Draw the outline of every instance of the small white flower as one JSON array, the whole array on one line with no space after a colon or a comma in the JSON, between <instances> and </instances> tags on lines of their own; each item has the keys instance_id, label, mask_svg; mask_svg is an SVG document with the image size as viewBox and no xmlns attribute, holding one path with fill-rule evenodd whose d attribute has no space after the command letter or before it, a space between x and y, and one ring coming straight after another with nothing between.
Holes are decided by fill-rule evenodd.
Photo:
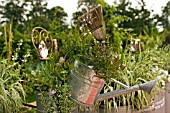
<instances>
[{"instance_id":1,"label":"small white flower","mask_svg":"<svg viewBox=\"0 0 170 113\"><path fill-rule=\"evenodd\" d=\"M35 71L31 71L32 76L33 75L36 75L36 72Z\"/></svg>"},{"instance_id":2,"label":"small white flower","mask_svg":"<svg viewBox=\"0 0 170 113\"><path fill-rule=\"evenodd\" d=\"M74 67L78 67L78 61L76 59L74 62Z\"/></svg>"},{"instance_id":3,"label":"small white flower","mask_svg":"<svg viewBox=\"0 0 170 113\"><path fill-rule=\"evenodd\" d=\"M157 76L157 79L161 79L163 77L161 76Z\"/></svg>"},{"instance_id":4,"label":"small white flower","mask_svg":"<svg viewBox=\"0 0 170 113\"><path fill-rule=\"evenodd\" d=\"M166 70L164 70L164 74L167 75L168 75L168 71Z\"/></svg>"},{"instance_id":5,"label":"small white flower","mask_svg":"<svg viewBox=\"0 0 170 113\"><path fill-rule=\"evenodd\" d=\"M26 63L27 62L26 58L25 61L23 58L21 61Z\"/></svg>"},{"instance_id":6,"label":"small white flower","mask_svg":"<svg viewBox=\"0 0 170 113\"><path fill-rule=\"evenodd\" d=\"M166 70L161 69L160 68L159 73L163 78L166 78L168 75L168 71Z\"/></svg>"},{"instance_id":7,"label":"small white flower","mask_svg":"<svg viewBox=\"0 0 170 113\"><path fill-rule=\"evenodd\" d=\"M170 82L170 75L168 75L168 82Z\"/></svg>"},{"instance_id":8,"label":"small white flower","mask_svg":"<svg viewBox=\"0 0 170 113\"><path fill-rule=\"evenodd\" d=\"M135 45L137 45L140 41L140 39L135 39Z\"/></svg>"},{"instance_id":9,"label":"small white flower","mask_svg":"<svg viewBox=\"0 0 170 113\"><path fill-rule=\"evenodd\" d=\"M118 27L118 24L114 24L114 27Z\"/></svg>"},{"instance_id":10,"label":"small white flower","mask_svg":"<svg viewBox=\"0 0 170 113\"><path fill-rule=\"evenodd\" d=\"M160 73L164 73L164 70L162 69L159 70Z\"/></svg>"},{"instance_id":11,"label":"small white flower","mask_svg":"<svg viewBox=\"0 0 170 113\"><path fill-rule=\"evenodd\" d=\"M157 66L151 70L154 72L157 72L158 70L158 66Z\"/></svg>"},{"instance_id":12,"label":"small white flower","mask_svg":"<svg viewBox=\"0 0 170 113\"><path fill-rule=\"evenodd\" d=\"M20 46L21 46L23 42L22 38L17 45Z\"/></svg>"},{"instance_id":13,"label":"small white flower","mask_svg":"<svg viewBox=\"0 0 170 113\"><path fill-rule=\"evenodd\" d=\"M132 45L131 47L131 51L135 51L135 49Z\"/></svg>"},{"instance_id":14,"label":"small white flower","mask_svg":"<svg viewBox=\"0 0 170 113\"><path fill-rule=\"evenodd\" d=\"M16 48L16 51L19 51L20 49L21 48Z\"/></svg>"},{"instance_id":15,"label":"small white flower","mask_svg":"<svg viewBox=\"0 0 170 113\"><path fill-rule=\"evenodd\" d=\"M28 53L28 55L27 53L25 57L29 57L30 55L30 53Z\"/></svg>"},{"instance_id":16,"label":"small white flower","mask_svg":"<svg viewBox=\"0 0 170 113\"><path fill-rule=\"evenodd\" d=\"M165 86L165 81L163 80L161 80L162 86Z\"/></svg>"},{"instance_id":17,"label":"small white flower","mask_svg":"<svg viewBox=\"0 0 170 113\"><path fill-rule=\"evenodd\" d=\"M87 22L90 24L92 24L92 21Z\"/></svg>"}]
</instances>

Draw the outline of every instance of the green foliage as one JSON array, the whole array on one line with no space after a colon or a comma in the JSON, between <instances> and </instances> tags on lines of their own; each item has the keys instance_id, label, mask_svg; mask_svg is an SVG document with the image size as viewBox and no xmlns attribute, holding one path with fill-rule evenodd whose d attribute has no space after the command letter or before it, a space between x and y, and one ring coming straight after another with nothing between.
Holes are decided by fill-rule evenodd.
<instances>
[{"instance_id":1,"label":"green foliage","mask_svg":"<svg viewBox=\"0 0 170 113\"><path fill-rule=\"evenodd\" d=\"M58 85L57 83L54 88L56 89L52 91L56 92L54 94L50 94L50 92L46 93L48 92L43 92L42 95L43 104L45 105L45 111L47 111L51 113L54 112L67 113L72 111L75 105L72 100L69 99L70 93L70 86L66 83L63 84L61 81L58 81ZM50 97L50 98L48 101L47 98L48 98Z\"/></svg>"},{"instance_id":2,"label":"green foliage","mask_svg":"<svg viewBox=\"0 0 170 113\"><path fill-rule=\"evenodd\" d=\"M169 50L170 46L169 48L165 48L164 52L165 51L167 53L165 57L163 58L167 58L165 61L165 63L163 67L163 69L168 70L169 73L170 71L170 57L169 56L170 52L170 48Z\"/></svg>"},{"instance_id":3,"label":"green foliage","mask_svg":"<svg viewBox=\"0 0 170 113\"><path fill-rule=\"evenodd\" d=\"M48 11L48 18L49 18L51 22L50 23L50 30L52 35L56 37L57 37L57 38L62 36L61 33L62 32L66 32L68 29L68 24L67 26L66 21L67 13L65 13L63 8L59 6L57 6L49 10Z\"/></svg>"},{"instance_id":4,"label":"green foliage","mask_svg":"<svg viewBox=\"0 0 170 113\"><path fill-rule=\"evenodd\" d=\"M74 12L72 15L72 20L71 18L73 25L75 25L79 24L79 17L85 13L87 12L85 8L82 8L81 11ZM72 27L73 27L73 26L72 25Z\"/></svg>"},{"instance_id":5,"label":"green foliage","mask_svg":"<svg viewBox=\"0 0 170 113\"><path fill-rule=\"evenodd\" d=\"M0 78L0 108L0 112L5 113L9 113L13 112L14 113L19 111L19 109L22 105L22 104L25 94L23 87L22 87L20 75L21 66L17 63L8 64L7 60L1 60L0 65L0 73L1 71Z\"/></svg>"},{"instance_id":6,"label":"green foliage","mask_svg":"<svg viewBox=\"0 0 170 113\"><path fill-rule=\"evenodd\" d=\"M37 16L39 17L35 17L31 19L27 20L26 24L27 30L29 28L33 28L39 26L44 27L42 28L48 29L49 28L50 20L48 19L44 16Z\"/></svg>"},{"instance_id":7,"label":"green foliage","mask_svg":"<svg viewBox=\"0 0 170 113\"><path fill-rule=\"evenodd\" d=\"M77 55L73 55L75 56L74 58L81 64L82 62L86 64L84 65L89 65L93 66L93 70L96 72L97 76L102 78L106 80L116 76L118 76L117 73L117 71L120 71L124 69L124 65L122 63L121 59L116 53L112 53L113 51L113 49L111 45L103 45L99 43L94 43L96 44L90 45L78 46L79 51Z\"/></svg>"},{"instance_id":8,"label":"green foliage","mask_svg":"<svg viewBox=\"0 0 170 113\"><path fill-rule=\"evenodd\" d=\"M98 4L98 1L94 0L89 0L91 1L87 0L79 0L78 2L78 6L79 8L84 5L85 5L85 7L89 8L87 9L92 8Z\"/></svg>"},{"instance_id":9,"label":"green foliage","mask_svg":"<svg viewBox=\"0 0 170 113\"><path fill-rule=\"evenodd\" d=\"M22 30L23 25L22 27L22 25L25 20L24 18L24 14L25 12L23 7L21 5L20 7L17 0L14 1L11 1L6 3L6 5L1 7L1 10L2 18L6 20L5 21L1 21L1 24L3 24L7 22L7 23L11 22L15 28L17 28L21 30ZM19 23L21 24L18 24ZM21 28L18 28L19 27Z\"/></svg>"},{"instance_id":10,"label":"green foliage","mask_svg":"<svg viewBox=\"0 0 170 113\"><path fill-rule=\"evenodd\" d=\"M155 65L158 65L152 59L153 57L152 50L150 51L146 50L142 53L136 54L129 53L126 57L125 53L123 56L123 62L126 66L126 68L122 71L117 72L119 73L118 76L116 76L113 78L119 81L128 86L132 86L137 84L141 84L151 80L155 79L158 75L152 71L155 67ZM121 106L127 106L128 110L131 106L134 110L135 109L143 110L145 106L150 106L152 101L151 101L154 96L154 93L151 93L150 95L142 91L137 91L124 95L120 95L122 96L112 98L107 101L109 102L106 102L106 106L108 106L108 109L111 109L111 106L114 106L115 110L116 109ZM110 80L109 80L104 89L105 92L107 92L122 89L122 87L118 84L112 82L114 81Z\"/></svg>"},{"instance_id":11,"label":"green foliage","mask_svg":"<svg viewBox=\"0 0 170 113\"><path fill-rule=\"evenodd\" d=\"M34 89L40 91L41 91L42 100L44 101L45 110L49 112L56 111L64 113L67 112L71 112L74 106L73 102L69 99L70 93L70 87L68 84L67 86L68 74L69 71L64 68L68 67L63 66L64 64L59 66L57 63L58 61L57 57L55 58L53 58L48 61L44 61L38 62L34 65L36 67L30 66L29 65L30 76L29 78L32 83L32 87L36 88ZM51 91L55 91L57 93L51 94L50 94ZM51 99L46 99L49 98L49 94ZM47 103L51 103L50 105Z\"/></svg>"},{"instance_id":12,"label":"green foliage","mask_svg":"<svg viewBox=\"0 0 170 113\"><path fill-rule=\"evenodd\" d=\"M117 8L113 6L105 5L103 8L103 13L105 24L107 36L107 43L113 44L112 45L114 51L119 53L123 52L123 50L128 40L129 38L130 40L131 34L131 33L133 30L129 28L125 29L127 28L120 28L118 25L118 23L124 22L130 20L130 18L126 16L122 15L115 15L116 11L118 10Z\"/></svg>"},{"instance_id":13,"label":"green foliage","mask_svg":"<svg viewBox=\"0 0 170 113\"><path fill-rule=\"evenodd\" d=\"M170 19L169 21L170 13L170 3L169 1L166 5L166 6L163 7L162 14L159 18L158 21L162 23L161 24L163 27L164 28L168 29L169 32L170 28Z\"/></svg>"},{"instance_id":14,"label":"green foliage","mask_svg":"<svg viewBox=\"0 0 170 113\"><path fill-rule=\"evenodd\" d=\"M13 24L13 29L11 33L8 29L7 32L7 36L12 33L12 43L11 50L13 50L11 64L8 65L4 59L2 61L0 69L1 71L1 89L0 98L2 98L0 102L0 112L16 112L21 105L22 100L19 93L23 92L20 82L22 78L25 92L26 91L27 95L31 95L35 88L44 91L41 96L44 97L44 102L49 95L45 92L56 90L55 94L51 95L51 103L55 103L56 107L47 105L47 103L44 103L47 111L51 112L56 111L64 113L72 110L74 106L73 102L69 99L70 93L70 87L67 83L70 69L74 69L73 62L74 64L75 59L79 59L79 55L80 55L89 59L93 62L93 68L99 76L106 80L106 84L104 90L106 92L121 89L121 86L114 83L109 79L113 77L117 80L125 84L130 86L146 82L156 78L159 75L151 70L157 66L166 70L170 70L169 65L169 47L161 48L162 42L165 38L165 32L159 33L157 30L156 26L158 22L162 22L163 27L169 29L168 25L169 9L168 11L169 2L163 10L162 19L158 15L152 18L150 16L151 12L146 9L143 0L140 9L132 8L129 2L124 0L117 6L111 6L104 2L104 0L79 0L78 4L80 9L82 5L86 6L73 14L73 25L69 29L66 20L67 14L65 13L63 8L58 6L51 9L47 9L46 0L39 0L33 1L29 0L25 0L22 5L18 5L19 0L9 1L6 5L0 7L1 11L2 17L7 19L7 21ZM58 42L58 54L53 54L52 58L47 61L43 61L31 60L35 59L37 54L33 48L31 41L31 31L34 26L39 26L48 29L50 33ZM107 38L104 45L95 41L93 35L88 31L84 32L78 18L83 14L98 4L101 4L103 8L103 14L105 23L104 25L106 29ZM113 106L116 108L122 105L133 106L133 108L142 109L146 106L149 106L151 102L151 98L154 97L154 94L148 95L142 91L138 91L122 96L110 99L105 101L107 106ZM129 52L128 44L131 38L139 38L143 43L145 48L145 52L133 53ZM3 26L0 30L3 34L0 37L0 50L3 59L6 58L6 54L8 51L8 46L5 44ZM65 63L59 66L57 64L60 57L64 57L67 61ZM28 6L33 8L26 15L24 7ZM158 89L162 85L158 84L156 88ZM125 68L122 63L126 65ZM10 99L14 100L12 103ZM156 23L154 19L157 19ZM13 91L16 93L11 93Z\"/></svg>"},{"instance_id":15,"label":"green foliage","mask_svg":"<svg viewBox=\"0 0 170 113\"><path fill-rule=\"evenodd\" d=\"M159 64L160 65L158 65L160 69L163 69L168 71L169 73L170 71L170 56L169 58L170 52L170 47L168 44L167 46L160 48L155 49L158 51L154 54L157 54L155 55L160 57L155 58L154 56L153 58L155 61L156 62Z\"/></svg>"},{"instance_id":16,"label":"green foliage","mask_svg":"<svg viewBox=\"0 0 170 113\"><path fill-rule=\"evenodd\" d=\"M30 0L32 1L27 1L24 3L28 3L26 2L30 3L31 2L32 9L27 16L27 18L33 17L31 18L33 18L41 16L46 16L47 7L47 3L46 0L38 0L34 1Z\"/></svg>"},{"instance_id":17,"label":"green foliage","mask_svg":"<svg viewBox=\"0 0 170 113\"><path fill-rule=\"evenodd\" d=\"M5 44L4 37L3 27L0 27L0 33L1 31L0 40L0 44L1 42L0 48L0 52L1 50L0 55L2 55L3 50L5 47L4 48Z\"/></svg>"},{"instance_id":18,"label":"green foliage","mask_svg":"<svg viewBox=\"0 0 170 113\"><path fill-rule=\"evenodd\" d=\"M151 13L152 12L147 9L146 8L144 0L141 0L140 7L139 9L135 8L133 8L130 1L123 0L120 4L118 4L117 8L116 6L117 10L115 13L115 15L117 15L126 16L130 18L129 20L121 22L118 23L119 27L126 28L130 28L134 29L133 32L134 33L138 34L143 33L143 29L144 30L146 26L150 29L153 28L157 27L156 26L154 23L153 18L150 17Z\"/></svg>"}]
</instances>

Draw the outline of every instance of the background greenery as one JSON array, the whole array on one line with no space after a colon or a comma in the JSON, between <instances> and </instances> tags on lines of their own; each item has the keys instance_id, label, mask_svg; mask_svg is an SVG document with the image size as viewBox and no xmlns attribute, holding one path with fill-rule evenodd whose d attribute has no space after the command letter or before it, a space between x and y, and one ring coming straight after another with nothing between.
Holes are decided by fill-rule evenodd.
<instances>
[{"instance_id":1,"label":"background greenery","mask_svg":"<svg viewBox=\"0 0 170 113\"><path fill-rule=\"evenodd\" d=\"M132 85L148 81L155 78L151 72L151 70L145 71L149 68L154 68L156 65L169 71L169 48L161 48L165 42L165 37L169 35L170 27L170 20L167 19L170 17L170 1L162 9L162 14L160 15L156 14L151 16L152 11L146 9L145 0L138 0L143 4L139 4L140 8L138 9L132 7L131 4L132 0L120 0L119 4L117 3L113 6L108 5L104 0L78 0L78 8L73 14L71 26L66 23L67 14L61 6L57 6L47 10L47 0L23 0L22 4L19 0L1 0L0 11L1 20L0 21L0 32L2 33L0 36L0 56L2 60L7 59L7 64L11 65L16 62L20 65L14 69L19 68L19 72L15 72L16 70L11 69L12 73L19 74L18 78L22 80L22 85L26 93L26 103L28 98L35 90L32 85L42 86L49 83L54 84L63 84L60 86L53 86L55 85L47 86L52 89L55 88L61 91L58 96L61 100L61 106L67 104L61 99L68 96L69 95L66 82L67 79L68 69L71 68L76 54L83 54L87 51L91 52L93 49L100 50L100 48L90 48L86 45L91 45L98 44L93 38L91 34L83 29L82 30L82 25L79 21L79 17L90 9L98 4L102 5L107 38L106 43L109 44L109 49L113 52L113 56L120 56L122 62L127 65L124 71L119 75L129 75L120 77L115 75L113 76L127 85ZM31 42L31 33L33 28L38 26L42 27L49 31L53 39L57 39L59 48L58 49L59 52L50 61L54 63L50 65L47 62L43 64L48 64L43 71L37 72L30 74L30 70L34 70L38 68L37 64L40 65L37 58L37 54ZM146 51L142 53L129 53L129 47L132 39L140 39ZM67 61L62 68L54 69L54 64L58 62L60 57L64 57L71 48L74 48L78 46L75 50L70 52L67 57ZM108 81L108 87L107 91L111 91L114 89L109 87L111 81ZM123 101L125 106L130 99L128 95L126 95L127 101ZM135 57L135 62L131 64L131 56ZM138 109L143 108L134 102L129 104L135 104ZM159 26L163 27L163 31L160 32L157 28ZM148 101L144 100L142 104L147 105ZM112 105L119 105L113 103L116 101L110 101ZM59 96L63 92L65 93L64 97ZM120 97L120 101L125 99L125 97ZM100 52L96 52L95 55L100 55ZM120 86L114 86L112 87L120 88ZM58 109L63 110L65 106ZM55 79L61 82L56 83ZM107 61L99 63L108 63ZM110 69L107 65L105 68ZM147 73L144 77L143 73ZM148 72L151 76L147 76ZM39 74L39 78L34 76L36 76ZM50 75L58 75L57 77ZM144 80L138 78L146 78ZM135 97L133 93L131 97ZM37 83L33 84L32 84L33 81ZM67 89L62 89L63 86ZM29 6L31 9L27 10ZM49 77L53 80L47 79ZM33 77L37 78L33 80ZM37 79L41 81L37 82Z\"/></svg>"}]
</instances>

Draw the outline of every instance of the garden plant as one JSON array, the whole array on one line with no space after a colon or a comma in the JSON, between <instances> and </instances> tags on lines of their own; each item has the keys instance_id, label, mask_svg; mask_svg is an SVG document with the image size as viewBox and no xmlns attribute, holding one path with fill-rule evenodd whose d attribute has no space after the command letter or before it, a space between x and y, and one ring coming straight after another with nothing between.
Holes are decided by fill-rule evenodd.
<instances>
[{"instance_id":1,"label":"garden plant","mask_svg":"<svg viewBox=\"0 0 170 113\"><path fill-rule=\"evenodd\" d=\"M148 10L145 5L145 0L140 0L139 8L132 7L131 2L133 1L120 0L120 3L116 2L112 5L107 4L104 0L78 0L78 10L72 15L72 19L70 25L66 21L67 14L62 7L58 6L48 9L46 0L38 0L34 1L24 0L21 4L19 0L7 0L0 3L1 24L0 29L0 112L4 113L47 112L51 113L58 112L56 113L93 112L120 112L121 108L125 108L124 112L144 112L148 110L160 112L166 112L165 105L166 107L164 92L166 96L168 91L167 85L170 81L170 49L169 36L170 30L169 13L170 1L163 7L161 15L156 14L151 16L152 11ZM81 81L74 81L70 83L72 72L79 71L85 67L93 71L93 78L98 78L103 81L104 86L100 89L100 93L110 92L122 89L139 84L143 84L152 80L158 80L150 95L140 90L116 97L113 97L100 102L96 102L91 106L86 107L72 100L72 85ZM38 105L37 97L41 100L42 110ZM88 77L83 73L78 73L80 77ZM30 102L37 103L30 108ZM162 106L158 110L159 102ZM163 27L162 31L157 27ZM96 18L92 17L97 14ZM96 11L93 7L97 7ZM95 13L99 11L101 13ZM42 35L37 35L39 33Z\"/></svg>"}]
</instances>

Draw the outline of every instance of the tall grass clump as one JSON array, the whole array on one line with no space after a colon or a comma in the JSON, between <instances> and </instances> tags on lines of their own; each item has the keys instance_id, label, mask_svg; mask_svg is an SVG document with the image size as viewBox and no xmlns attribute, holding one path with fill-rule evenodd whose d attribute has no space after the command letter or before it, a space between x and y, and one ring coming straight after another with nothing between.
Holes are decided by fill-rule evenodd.
<instances>
[{"instance_id":1,"label":"tall grass clump","mask_svg":"<svg viewBox=\"0 0 170 113\"><path fill-rule=\"evenodd\" d=\"M19 109L22 105L23 100L25 95L24 90L20 82L21 82L21 80L19 76L20 74L20 65L17 63L8 64L7 60L1 60L0 63L0 112L3 113L14 113L19 111Z\"/></svg>"},{"instance_id":2,"label":"tall grass clump","mask_svg":"<svg viewBox=\"0 0 170 113\"><path fill-rule=\"evenodd\" d=\"M115 78L115 79L119 81L128 86L132 86L138 84L142 84L149 81L156 79L160 76L162 75L155 71L156 67L162 68L165 64L166 63L162 56L165 55L167 56L165 52L163 50L165 49L157 48L153 48L151 49L146 49L145 51L136 53L130 52L120 55L123 62L126 66L124 70L119 72L117 77L116 75ZM162 79L158 80L156 87L155 85L154 91L150 94L145 93L147 92L141 91L141 90L124 95L123 95L119 97L114 97L110 99L105 101L105 107L106 105L107 109L111 109L111 107L114 107L117 111L120 106L126 106L126 110L131 109L135 110L136 109L140 111L142 111L147 107L148 107L152 106L153 102L153 98L155 98L156 97L155 92L157 93L161 93L162 89ZM110 78L104 88L104 92L106 92L118 90L124 88L119 85L120 84L115 84Z\"/></svg>"}]
</instances>

